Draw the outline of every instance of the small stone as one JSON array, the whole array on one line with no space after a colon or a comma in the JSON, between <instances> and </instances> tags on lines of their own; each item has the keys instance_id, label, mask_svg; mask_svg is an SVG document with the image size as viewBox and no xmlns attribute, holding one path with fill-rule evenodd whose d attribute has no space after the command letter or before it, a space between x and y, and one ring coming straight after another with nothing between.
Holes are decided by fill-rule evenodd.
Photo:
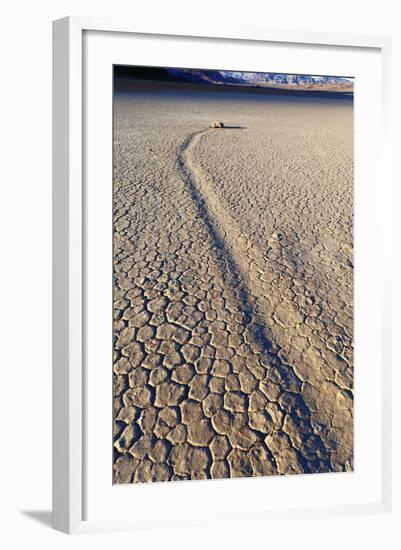
<instances>
[{"instance_id":1,"label":"small stone","mask_svg":"<svg viewBox=\"0 0 401 550\"><path fill-rule=\"evenodd\" d=\"M114 308L118 310L125 310L129 303L127 300L123 299L119 299L114 302Z\"/></svg>"},{"instance_id":2,"label":"small stone","mask_svg":"<svg viewBox=\"0 0 401 550\"><path fill-rule=\"evenodd\" d=\"M140 299L141 296L143 296L143 291L142 289L138 287L133 287L135 288L132 288L125 294L127 298L131 301L131 303L136 301L136 300Z\"/></svg>"},{"instance_id":3,"label":"small stone","mask_svg":"<svg viewBox=\"0 0 401 550\"><path fill-rule=\"evenodd\" d=\"M185 304L193 306L197 304L198 300L195 296L190 295L186 295L183 299L183 301Z\"/></svg>"},{"instance_id":4,"label":"small stone","mask_svg":"<svg viewBox=\"0 0 401 550\"><path fill-rule=\"evenodd\" d=\"M273 240L278 241L282 240L283 238L283 234L282 234L278 232L274 232L276 233L272 233L270 238Z\"/></svg>"},{"instance_id":5,"label":"small stone","mask_svg":"<svg viewBox=\"0 0 401 550\"><path fill-rule=\"evenodd\" d=\"M216 129L217 128L224 128L224 123L220 121L214 121L210 124L210 128Z\"/></svg>"}]
</instances>

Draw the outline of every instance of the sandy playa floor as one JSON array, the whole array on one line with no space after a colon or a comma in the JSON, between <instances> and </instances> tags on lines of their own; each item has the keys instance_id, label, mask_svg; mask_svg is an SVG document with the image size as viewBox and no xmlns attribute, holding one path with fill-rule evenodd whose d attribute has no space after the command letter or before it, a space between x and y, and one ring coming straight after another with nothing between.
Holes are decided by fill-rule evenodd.
<instances>
[{"instance_id":1,"label":"sandy playa floor","mask_svg":"<svg viewBox=\"0 0 401 550\"><path fill-rule=\"evenodd\" d=\"M353 470L353 253L352 248L353 202L352 101L263 96L159 92L115 95L114 243L115 295L114 483L340 471ZM207 129L212 120L222 120L229 128Z\"/></svg>"}]
</instances>

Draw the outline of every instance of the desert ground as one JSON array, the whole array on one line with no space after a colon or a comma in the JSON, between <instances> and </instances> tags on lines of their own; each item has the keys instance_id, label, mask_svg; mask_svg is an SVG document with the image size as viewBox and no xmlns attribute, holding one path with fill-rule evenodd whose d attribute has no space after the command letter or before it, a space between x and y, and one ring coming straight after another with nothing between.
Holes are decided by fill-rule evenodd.
<instances>
[{"instance_id":1,"label":"desert ground","mask_svg":"<svg viewBox=\"0 0 401 550\"><path fill-rule=\"evenodd\" d=\"M151 85L134 93L115 93L114 120L114 483L352 471L353 462L353 100L280 96L153 89ZM225 122L222 129L208 128L214 119Z\"/></svg>"}]
</instances>

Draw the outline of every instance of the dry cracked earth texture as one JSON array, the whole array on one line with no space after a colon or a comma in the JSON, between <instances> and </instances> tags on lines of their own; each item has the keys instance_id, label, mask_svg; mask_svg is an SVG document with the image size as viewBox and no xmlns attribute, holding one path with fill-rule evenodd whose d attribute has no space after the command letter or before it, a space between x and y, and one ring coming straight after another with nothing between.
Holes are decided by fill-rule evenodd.
<instances>
[{"instance_id":1,"label":"dry cracked earth texture","mask_svg":"<svg viewBox=\"0 0 401 550\"><path fill-rule=\"evenodd\" d=\"M350 471L353 467L353 202L352 101L185 92L115 94L114 151L114 483ZM225 129L208 129L213 119L224 120Z\"/></svg>"}]
</instances>

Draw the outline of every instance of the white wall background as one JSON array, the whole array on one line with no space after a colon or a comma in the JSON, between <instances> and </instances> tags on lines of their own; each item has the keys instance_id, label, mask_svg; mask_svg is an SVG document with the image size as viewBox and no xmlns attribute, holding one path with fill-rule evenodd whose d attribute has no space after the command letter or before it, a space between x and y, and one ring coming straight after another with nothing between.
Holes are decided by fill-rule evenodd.
<instances>
[{"instance_id":1,"label":"white wall background","mask_svg":"<svg viewBox=\"0 0 401 550\"><path fill-rule=\"evenodd\" d=\"M118 16L133 20L164 22L167 33L170 21L204 24L207 33L208 24L235 27L245 26L394 35L394 157L399 158L399 129L401 122L399 102L401 55L401 19L396 0L383 0L379 2L340 0L325 3L321 0L249 0L238 2L231 0L159 0L138 2L134 0L36 0L15 0L2 7L0 83L1 173L0 217L2 242L1 283L1 367L2 371L0 407L1 430L0 543L7 550L31 545L37 548L83 548L94 544L100 549L121 545L149 550L162 547L166 549L197 548L294 548L373 548L394 549L400 542L400 492L396 492L395 513L391 516L269 523L257 528L234 526L230 531L215 529L208 531L189 529L147 533L128 533L69 537L50 530L51 486L51 334L50 301L51 239L51 20L68 15ZM394 388L399 380L400 353L394 344ZM399 229L400 192L395 185L395 231ZM400 406L395 398L394 434L400 433ZM400 462L399 438L395 443L395 466ZM400 333L398 315L394 315L395 326L394 341ZM395 289L393 302L401 306L399 290ZM399 251L394 265L395 281L398 275ZM400 183L400 172L397 168L393 181Z\"/></svg>"}]
</instances>

